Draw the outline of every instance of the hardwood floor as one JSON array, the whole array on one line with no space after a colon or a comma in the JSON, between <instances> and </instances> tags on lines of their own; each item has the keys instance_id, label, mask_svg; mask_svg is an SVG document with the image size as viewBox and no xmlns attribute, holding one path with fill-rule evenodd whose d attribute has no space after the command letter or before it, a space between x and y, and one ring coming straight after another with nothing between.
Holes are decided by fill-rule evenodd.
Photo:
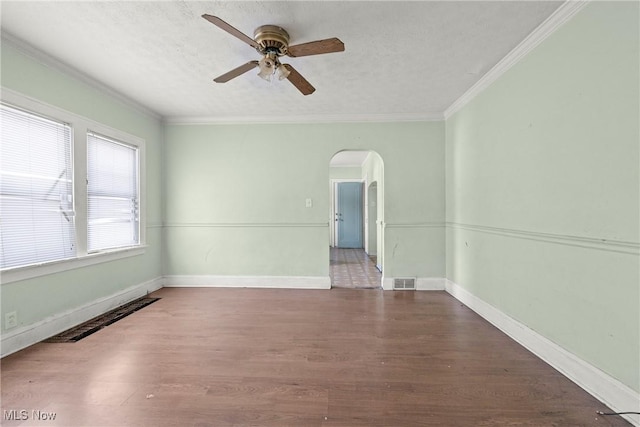
<instances>
[{"instance_id":1,"label":"hardwood floor","mask_svg":"<svg viewBox=\"0 0 640 427\"><path fill-rule=\"evenodd\" d=\"M370 289L381 289L381 274L375 265L375 259L370 258L363 249L349 249L330 247L330 274L333 288Z\"/></svg>"},{"instance_id":2,"label":"hardwood floor","mask_svg":"<svg viewBox=\"0 0 640 427\"><path fill-rule=\"evenodd\" d=\"M153 294L163 299L75 343L60 344L40 343L1 360L3 426L295 426L628 426L620 417L600 417L594 413L606 407L444 292L401 292L347 289L299 290L194 288L165 288ZM33 410L56 413L55 419L39 422L33 419ZM12 421L6 419L11 410L27 410L28 420Z\"/></svg>"}]
</instances>

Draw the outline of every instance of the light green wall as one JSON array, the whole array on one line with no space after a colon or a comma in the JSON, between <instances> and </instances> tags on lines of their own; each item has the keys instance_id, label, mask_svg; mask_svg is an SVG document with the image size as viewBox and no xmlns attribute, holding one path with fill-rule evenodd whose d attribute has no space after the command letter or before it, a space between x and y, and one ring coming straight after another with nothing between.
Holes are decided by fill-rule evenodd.
<instances>
[{"instance_id":1,"label":"light green wall","mask_svg":"<svg viewBox=\"0 0 640 427\"><path fill-rule=\"evenodd\" d=\"M639 47L638 3L591 3L446 123L447 207L447 277L477 296L639 392L640 388L639 193Z\"/></svg>"},{"instance_id":2,"label":"light green wall","mask_svg":"<svg viewBox=\"0 0 640 427\"><path fill-rule=\"evenodd\" d=\"M329 240L328 236L329 206L329 161L336 152L344 149L373 150L380 154L384 163L385 187L385 221L414 227L425 221L444 222L444 124L440 122L409 123L240 125L167 125L166 130L166 246L165 273L171 275L246 275L269 276L293 275L306 276L329 276ZM424 233L399 235L397 228L385 233L394 243L396 256L387 260L386 268L395 274L412 274L423 277L444 277L444 239L426 239ZM400 254L412 250L418 251L414 257L423 258L436 254L434 263L426 266L401 258ZM305 208L305 198L313 199L313 208Z\"/></svg>"},{"instance_id":3,"label":"light green wall","mask_svg":"<svg viewBox=\"0 0 640 427\"><path fill-rule=\"evenodd\" d=\"M112 295L123 289L159 277L161 261L161 187L160 182L161 162L162 125L159 120L142 113L104 93L64 73L46 65L22 53L10 44L2 43L1 82L2 86L24 95L144 139L146 143L147 229L146 234L148 247L144 255L17 282L2 284L0 289L1 309L2 313L18 310L19 326L29 325L49 317L84 305L103 297Z\"/></svg>"}]
</instances>

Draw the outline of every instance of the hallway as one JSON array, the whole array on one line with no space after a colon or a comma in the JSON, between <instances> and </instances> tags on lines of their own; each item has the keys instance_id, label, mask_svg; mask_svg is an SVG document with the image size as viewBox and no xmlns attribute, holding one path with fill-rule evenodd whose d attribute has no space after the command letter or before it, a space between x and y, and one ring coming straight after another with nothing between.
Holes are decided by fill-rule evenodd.
<instances>
[{"instance_id":1,"label":"hallway","mask_svg":"<svg viewBox=\"0 0 640 427\"><path fill-rule=\"evenodd\" d=\"M376 268L375 264L364 251L363 249L347 249L332 247L330 250L330 272L332 288L369 289L381 289L381 272Z\"/></svg>"}]
</instances>

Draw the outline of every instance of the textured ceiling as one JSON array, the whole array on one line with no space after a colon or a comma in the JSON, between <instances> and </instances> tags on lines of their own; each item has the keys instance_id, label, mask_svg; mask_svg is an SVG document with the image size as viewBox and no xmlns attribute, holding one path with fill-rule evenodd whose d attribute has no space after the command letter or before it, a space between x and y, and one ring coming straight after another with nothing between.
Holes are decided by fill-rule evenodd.
<instances>
[{"instance_id":1,"label":"textured ceiling","mask_svg":"<svg viewBox=\"0 0 640 427\"><path fill-rule=\"evenodd\" d=\"M535 1L446 1L388 1L304 1L272 2L212 1L60 2L2 1L2 32L48 54L170 120L192 120L199 118L238 120L298 119L381 118L413 119L437 117L560 6L561 2ZM259 78L253 70L225 84L212 83L213 78L258 56L254 49L200 17L205 13L218 16L249 36L262 24L277 24L289 31L292 45L332 37L339 37L345 43L345 52L297 58L284 57L283 62L291 64L316 87L316 93L304 97L287 81L267 82Z\"/></svg>"}]
</instances>

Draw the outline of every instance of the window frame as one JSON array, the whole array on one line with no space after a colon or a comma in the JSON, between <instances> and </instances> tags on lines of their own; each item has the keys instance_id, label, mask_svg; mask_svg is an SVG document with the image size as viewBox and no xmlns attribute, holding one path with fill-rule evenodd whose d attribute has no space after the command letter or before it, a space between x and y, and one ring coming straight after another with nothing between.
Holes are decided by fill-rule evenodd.
<instances>
[{"instance_id":1,"label":"window frame","mask_svg":"<svg viewBox=\"0 0 640 427\"><path fill-rule=\"evenodd\" d=\"M0 270L0 280L2 284L14 282L125 258L144 254L147 248L146 237L146 159L145 140L120 130L108 126L83 116L62 109L3 87L0 96L1 102L13 107L58 121L68 123L72 130L73 197L75 212L75 225L76 257L21 266L11 267ZM87 135L90 131L138 148L139 188L139 244L137 245L99 251L89 253L87 249L88 187L87 189L88 145Z\"/></svg>"},{"instance_id":2,"label":"window frame","mask_svg":"<svg viewBox=\"0 0 640 427\"><path fill-rule=\"evenodd\" d=\"M10 265L0 269L0 272L14 268L26 267L51 262L73 259L77 256L77 245L75 241L76 233L75 228L75 212L74 187L75 178L73 166L74 162L73 153L75 141L74 140L73 129L70 124L53 117L27 110L14 104L2 101L1 103L2 107L11 110L27 117L44 122L48 122L55 127L61 127L66 129L68 133L68 145L65 143L65 170L70 169L67 175L71 186L66 185L67 189L71 198L70 209L64 211L71 216L72 227L68 227L67 230L72 232L71 240L73 244L72 253L58 258L44 259L36 259L41 258L37 254L35 259L30 259L28 264ZM43 208L42 203L38 203L38 199L33 198L34 194L32 192L30 199L39 207L36 210ZM39 156L31 157L29 154L29 159L40 160L44 158ZM59 142L59 128L56 132L56 142ZM37 124L34 123L36 128L40 127L43 123ZM27 211L23 215L29 216ZM0 149L0 154L4 154ZM61 249L55 249L56 252ZM61 174L58 179L62 178ZM66 154L68 151L68 159Z\"/></svg>"},{"instance_id":3,"label":"window frame","mask_svg":"<svg viewBox=\"0 0 640 427\"><path fill-rule=\"evenodd\" d=\"M141 148L136 144L132 144L126 141L116 139L112 136L108 136L98 132L88 129L85 138L87 146L87 168L89 164L89 152L88 148L90 136L103 140L107 142L123 146L127 148L135 150L135 158L136 192L137 199L136 236L138 243L134 245L125 245L109 248L91 249L87 248L87 253L92 254L139 246L141 242L141 212L140 208L141 200ZM89 194L88 189L89 183L88 179L89 175L89 171L87 169L87 205L89 200ZM89 228L87 226L87 234ZM88 211L87 213L87 220L88 218ZM88 244L88 237L87 239L87 246Z\"/></svg>"}]
</instances>

